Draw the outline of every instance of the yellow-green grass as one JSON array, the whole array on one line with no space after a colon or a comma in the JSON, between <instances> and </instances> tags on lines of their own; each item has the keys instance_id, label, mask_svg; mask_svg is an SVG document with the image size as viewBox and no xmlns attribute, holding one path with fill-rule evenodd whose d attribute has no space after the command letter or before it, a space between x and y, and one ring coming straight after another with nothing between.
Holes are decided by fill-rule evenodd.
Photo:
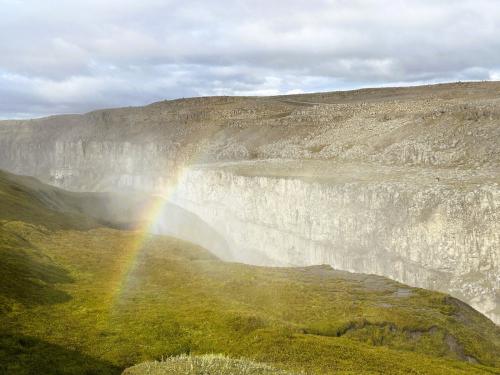
<instances>
[{"instance_id":1,"label":"yellow-green grass","mask_svg":"<svg viewBox=\"0 0 500 375\"><path fill-rule=\"evenodd\" d=\"M443 294L408 287L381 277L338 272L324 266L300 268L268 268L221 262L205 250L183 241L161 236L146 236L141 232L99 227L90 220L81 225L70 216L45 209L37 194L27 193L20 196L7 179L0 181L0 373L29 374L118 374L125 368L142 362L183 354L221 353L233 358L244 358L287 371L328 374L499 374L500 332L493 323L466 305ZM10 216L2 217L4 202L8 202ZM29 215L30 205L36 208L36 219Z\"/></svg>"}]
</instances>

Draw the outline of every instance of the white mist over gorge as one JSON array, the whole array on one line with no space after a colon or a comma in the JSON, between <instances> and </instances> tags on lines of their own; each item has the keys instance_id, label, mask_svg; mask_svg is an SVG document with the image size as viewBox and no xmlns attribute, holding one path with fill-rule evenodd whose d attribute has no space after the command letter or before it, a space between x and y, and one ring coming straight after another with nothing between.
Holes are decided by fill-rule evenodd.
<instances>
[{"instance_id":1,"label":"white mist over gorge","mask_svg":"<svg viewBox=\"0 0 500 375\"><path fill-rule=\"evenodd\" d=\"M448 292L469 304L500 324L500 83L464 83L406 88L371 89L343 92L267 97L210 97L159 102L148 106L95 111L84 115L63 115L39 119L0 122L0 168L16 173L35 176L45 182L74 191L137 191L155 194L169 192L166 197L174 206L159 215L151 229L156 233L174 234L206 247L224 259L262 265L302 265L328 264L337 269L385 276L411 285Z\"/></svg>"}]
</instances>

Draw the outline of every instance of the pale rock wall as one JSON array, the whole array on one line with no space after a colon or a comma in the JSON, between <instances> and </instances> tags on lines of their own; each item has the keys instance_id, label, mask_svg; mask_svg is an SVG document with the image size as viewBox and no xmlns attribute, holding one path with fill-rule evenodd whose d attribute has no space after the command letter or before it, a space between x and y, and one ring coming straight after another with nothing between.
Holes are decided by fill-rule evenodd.
<instances>
[{"instance_id":1,"label":"pale rock wall","mask_svg":"<svg viewBox=\"0 0 500 375\"><path fill-rule=\"evenodd\" d=\"M202 168L188 171L173 199L175 203L196 214L225 238L235 260L268 265L298 265L329 264L338 269L383 275L411 285L448 292L464 300L499 323L500 257L500 188L495 184L458 189L446 185L422 186L402 182L354 183L333 184L281 178L242 176L229 172Z\"/></svg>"},{"instance_id":2,"label":"pale rock wall","mask_svg":"<svg viewBox=\"0 0 500 375\"><path fill-rule=\"evenodd\" d=\"M3 143L0 139L0 167L18 174L35 176L48 183L71 190L86 191L113 191L119 189L153 191L164 185L175 172L177 163L175 145L152 143L135 144L127 142L97 141L62 141L56 140L50 143L32 144L26 144L11 142Z\"/></svg>"}]
</instances>

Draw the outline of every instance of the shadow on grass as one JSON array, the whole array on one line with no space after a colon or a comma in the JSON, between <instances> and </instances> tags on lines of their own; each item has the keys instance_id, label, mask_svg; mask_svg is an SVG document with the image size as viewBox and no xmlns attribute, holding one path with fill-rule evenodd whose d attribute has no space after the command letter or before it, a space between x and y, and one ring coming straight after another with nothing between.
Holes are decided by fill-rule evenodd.
<instances>
[{"instance_id":1,"label":"shadow on grass","mask_svg":"<svg viewBox=\"0 0 500 375\"><path fill-rule=\"evenodd\" d=\"M67 270L56 264L27 242L20 246L9 246L10 244L0 243L0 296L13 300L26 306L61 303L70 300L71 296L65 292L57 288L57 284L72 283L73 281Z\"/></svg>"},{"instance_id":2,"label":"shadow on grass","mask_svg":"<svg viewBox=\"0 0 500 375\"><path fill-rule=\"evenodd\" d=\"M56 375L87 375L96 374L111 375L120 374L122 370L116 366L109 362L94 358L72 350L31 337L18 335L5 332L0 332L0 374L32 375L41 375L45 374Z\"/></svg>"}]
</instances>

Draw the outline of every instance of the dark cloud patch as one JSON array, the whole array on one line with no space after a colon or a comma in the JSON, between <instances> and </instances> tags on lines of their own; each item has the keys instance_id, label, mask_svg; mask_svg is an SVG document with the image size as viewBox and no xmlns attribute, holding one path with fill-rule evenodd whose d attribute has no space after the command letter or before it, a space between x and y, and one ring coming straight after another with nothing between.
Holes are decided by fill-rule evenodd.
<instances>
[{"instance_id":1,"label":"dark cloud patch","mask_svg":"<svg viewBox=\"0 0 500 375\"><path fill-rule=\"evenodd\" d=\"M500 2L480 0L435 1L425 0L410 2L382 0L327 0L225 1L131 0L41 1L0 0L0 117L21 117L84 111L103 107L139 105L162 99L203 95L236 94L246 95L344 89L375 85L410 84L444 81L500 79Z\"/></svg>"}]
</instances>

